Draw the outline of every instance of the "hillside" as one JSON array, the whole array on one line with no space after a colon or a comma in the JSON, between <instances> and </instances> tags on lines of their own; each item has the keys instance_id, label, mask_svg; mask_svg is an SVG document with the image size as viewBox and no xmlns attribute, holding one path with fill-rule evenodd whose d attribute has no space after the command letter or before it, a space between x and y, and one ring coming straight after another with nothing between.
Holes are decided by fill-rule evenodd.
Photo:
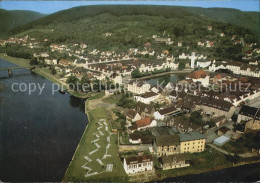
<instances>
[{"instance_id":1,"label":"hillside","mask_svg":"<svg viewBox=\"0 0 260 183\"><path fill-rule=\"evenodd\" d=\"M25 24L35 20L41 18L46 15L31 11L20 11L22 10L9 11L1 9L0 10L0 32L0 37L2 37L6 35L10 30L14 28Z\"/></svg>"},{"instance_id":2,"label":"hillside","mask_svg":"<svg viewBox=\"0 0 260 183\"><path fill-rule=\"evenodd\" d=\"M195 14L199 15L203 17L206 17L213 20L232 24L237 26L241 26L245 28L247 28L255 33L256 33L260 34L260 13L258 12L243 12L239 10L235 9L221 8L184 8L188 11Z\"/></svg>"},{"instance_id":3,"label":"hillside","mask_svg":"<svg viewBox=\"0 0 260 183\"><path fill-rule=\"evenodd\" d=\"M260 12L243 12L239 10L235 9L221 8L205 8L189 7L167 6L159 6L137 5L100 5L98 6L85 6L77 7L66 10L61 11L45 17L39 20L13 30L13 33L22 32L20 31L31 29L36 26L43 25L55 24L61 22L68 22L88 17L93 17L105 13L116 16L133 15L161 16L167 18L177 18L182 19L188 16L194 16L201 19L209 19L215 21L226 23L247 28L251 31L255 33L260 34L259 21Z\"/></svg>"},{"instance_id":4,"label":"hillside","mask_svg":"<svg viewBox=\"0 0 260 183\"><path fill-rule=\"evenodd\" d=\"M131 48L137 48L142 50L147 42L151 42L151 48L157 52L165 50L174 52L174 56L178 56L178 52L187 53L191 51L202 52L210 57L219 58L223 57L236 60L240 60L242 56L249 48L242 49L242 44L248 43L252 44L258 42L258 35L250 29L224 22L214 20L213 15L218 16L219 11L233 12L237 15L232 18L242 21L246 15L237 10L229 9L209 9L184 7L135 5L130 6L120 5L102 5L100 6L83 6L61 11L42 18L16 28L9 32L10 36L21 37L28 35L41 42L43 47L49 49L50 44L54 43L59 44L65 44L86 43L88 46L88 50L92 50L97 49L103 51L109 50L119 53L125 52ZM172 39L174 43L170 45L158 43L153 38L157 36ZM212 44L212 46L198 46L198 43ZM224 12L222 18L226 16L232 16ZM183 46L177 46L177 42L181 42ZM255 19L253 19L246 21L252 23ZM249 13L251 17L256 13ZM234 43L239 41L239 45ZM207 16L205 12L209 12ZM201 14L198 13L201 9ZM260 25L255 22L254 24Z\"/></svg>"}]
</instances>

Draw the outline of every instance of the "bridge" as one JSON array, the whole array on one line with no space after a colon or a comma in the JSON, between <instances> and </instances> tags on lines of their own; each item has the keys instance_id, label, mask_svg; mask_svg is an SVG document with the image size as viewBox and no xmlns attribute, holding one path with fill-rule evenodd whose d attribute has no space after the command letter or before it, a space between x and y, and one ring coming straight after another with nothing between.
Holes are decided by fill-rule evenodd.
<instances>
[{"instance_id":1,"label":"bridge","mask_svg":"<svg viewBox=\"0 0 260 183\"><path fill-rule=\"evenodd\" d=\"M8 71L9 78L10 77L12 77L12 72L13 70L22 69L26 69L33 70L36 68L34 66L31 66L27 67L19 67L5 68L0 68L0 71Z\"/></svg>"}]
</instances>

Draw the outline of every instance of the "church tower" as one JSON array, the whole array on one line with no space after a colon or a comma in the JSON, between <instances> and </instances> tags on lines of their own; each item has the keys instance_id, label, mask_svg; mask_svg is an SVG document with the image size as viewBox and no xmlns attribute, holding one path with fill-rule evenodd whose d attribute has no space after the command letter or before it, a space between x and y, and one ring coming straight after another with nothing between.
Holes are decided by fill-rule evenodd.
<instances>
[{"instance_id":1,"label":"church tower","mask_svg":"<svg viewBox=\"0 0 260 183\"><path fill-rule=\"evenodd\" d=\"M191 60L191 64L190 64L192 69L195 68L195 61L196 57L195 56L195 52L192 52Z\"/></svg>"}]
</instances>

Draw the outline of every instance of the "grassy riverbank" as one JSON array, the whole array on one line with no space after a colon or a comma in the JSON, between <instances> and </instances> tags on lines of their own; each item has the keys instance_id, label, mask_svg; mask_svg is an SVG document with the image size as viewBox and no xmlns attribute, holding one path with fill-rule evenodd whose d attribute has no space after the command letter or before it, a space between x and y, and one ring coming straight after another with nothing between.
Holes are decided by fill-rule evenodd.
<instances>
[{"instance_id":1,"label":"grassy riverbank","mask_svg":"<svg viewBox=\"0 0 260 183\"><path fill-rule=\"evenodd\" d=\"M121 162L118 156L117 137L116 133L111 135L111 142L110 140L111 145L107 153L113 156L102 160L102 158L105 153L107 145L107 138L111 131L111 125L109 120L108 111L104 108L100 107L95 109L94 109L87 112L88 117L89 121L88 125L84 133L76 150L72 160L67 170L63 179L64 182L75 181L93 181L120 182L124 182L128 179L125 173ZM104 118L108 125L108 133L102 127L101 130L104 134L104 136L99 136L100 140L96 142L100 145L100 147L97 152L94 153L90 155L88 154L93 151L96 147L92 141L98 138L93 134L97 132L97 128L99 127L97 123L101 121L99 120ZM86 155L93 160L86 165L93 170L90 172L97 172L101 174L91 176L86 178L87 171L81 167L89 161L84 158ZM106 170L106 166L102 166L95 160L101 159L104 164L113 164L113 172L102 172ZM89 102L95 102L95 98L86 102L87 108Z\"/></svg>"}]
</instances>

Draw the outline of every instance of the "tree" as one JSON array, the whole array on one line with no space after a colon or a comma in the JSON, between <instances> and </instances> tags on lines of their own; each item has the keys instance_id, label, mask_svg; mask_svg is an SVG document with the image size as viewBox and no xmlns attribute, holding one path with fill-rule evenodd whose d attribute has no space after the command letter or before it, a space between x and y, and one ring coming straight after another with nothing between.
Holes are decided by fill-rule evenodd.
<instances>
[{"instance_id":1,"label":"tree","mask_svg":"<svg viewBox=\"0 0 260 183\"><path fill-rule=\"evenodd\" d=\"M52 68L51 70L51 74L54 75L56 74L56 72L55 68Z\"/></svg>"},{"instance_id":2,"label":"tree","mask_svg":"<svg viewBox=\"0 0 260 183\"><path fill-rule=\"evenodd\" d=\"M134 78L138 78L142 77L142 74L139 69L136 69L132 71L131 76Z\"/></svg>"},{"instance_id":3,"label":"tree","mask_svg":"<svg viewBox=\"0 0 260 183\"><path fill-rule=\"evenodd\" d=\"M190 116L190 120L191 122L196 124L201 125L203 124L203 121L202 116L199 111L195 111L193 112L192 112Z\"/></svg>"},{"instance_id":4,"label":"tree","mask_svg":"<svg viewBox=\"0 0 260 183\"><path fill-rule=\"evenodd\" d=\"M33 57L30 61L30 65L38 65L38 62L36 57Z\"/></svg>"},{"instance_id":5,"label":"tree","mask_svg":"<svg viewBox=\"0 0 260 183\"><path fill-rule=\"evenodd\" d=\"M180 62L178 66L178 69L181 70L185 69L185 63L184 62Z\"/></svg>"},{"instance_id":6,"label":"tree","mask_svg":"<svg viewBox=\"0 0 260 183\"><path fill-rule=\"evenodd\" d=\"M74 90L77 90L77 85L79 81L79 79L77 77L73 76L69 76L66 81L68 83L70 88Z\"/></svg>"},{"instance_id":7,"label":"tree","mask_svg":"<svg viewBox=\"0 0 260 183\"><path fill-rule=\"evenodd\" d=\"M81 78L80 82L81 86L81 90L85 92L88 91L92 90L91 89L90 82L90 80L87 75L85 75Z\"/></svg>"}]
</instances>

